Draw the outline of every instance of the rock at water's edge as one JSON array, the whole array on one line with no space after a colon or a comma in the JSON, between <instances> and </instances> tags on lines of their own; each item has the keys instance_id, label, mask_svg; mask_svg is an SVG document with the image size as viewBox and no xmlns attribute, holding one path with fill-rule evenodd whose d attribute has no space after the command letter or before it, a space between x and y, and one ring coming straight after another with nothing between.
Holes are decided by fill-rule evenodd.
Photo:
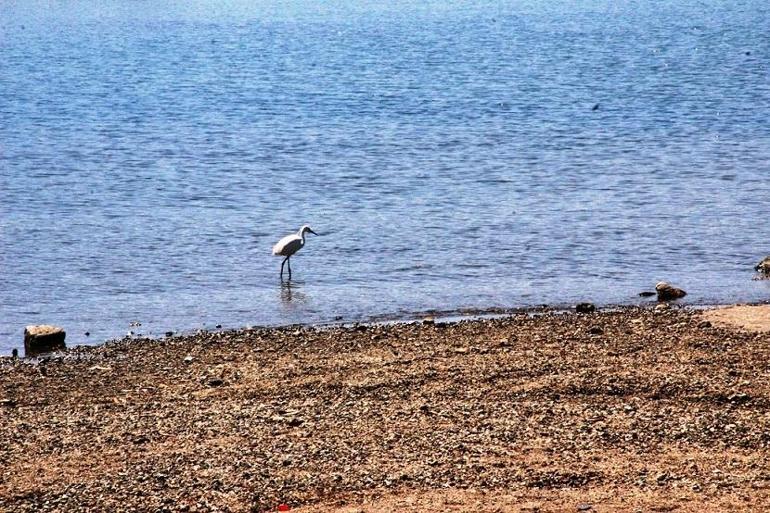
<instances>
[{"instance_id":1,"label":"rock at water's edge","mask_svg":"<svg viewBox=\"0 0 770 513\"><path fill-rule=\"evenodd\" d=\"M770 274L770 255L768 255L761 261L755 266L755 270L764 274Z\"/></svg>"},{"instance_id":2,"label":"rock at water's edge","mask_svg":"<svg viewBox=\"0 0 770 513\"><path fill-rule=\"evenodd\" d=\"M658 297L658 301L669 301L678 299L683 297L688 294L683 290L672 286L666 282L659 282L656 286L656 290Z\"/></svg>"},{"instance_id":3,"label":"rock at water's edge","mask_svg":"<svg viewBox=\"0 0 770 513\"><path fill-rule=\"evenodd\" d=\"M24 340L25 356L33 356L42 353L66 349L65 340L66 333L63 328L49 325L33 325L25 327Z\"/></svg>"}]
</instances>

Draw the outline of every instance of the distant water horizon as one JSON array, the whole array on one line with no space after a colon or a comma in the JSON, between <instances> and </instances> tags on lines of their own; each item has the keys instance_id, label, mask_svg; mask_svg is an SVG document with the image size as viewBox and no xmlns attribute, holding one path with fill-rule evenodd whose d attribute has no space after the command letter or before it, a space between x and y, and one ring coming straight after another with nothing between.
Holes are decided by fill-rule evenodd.
<instances>
[{"instance_id":1,"label":"distant water horizon","mask_svg":"<svg viewBox=\"0 0 770 513\"><path fill-rule=\"evenodd\" d=\"M770 301L770 280L756 280L753 266L770 251L767 218L770 201L770 15L764 2L656 2L622 5L610 1L394 2L379 6L349 2L168 2L33 2L6 2L0 16L3 61L0 86L0 355L21 346L25 324L55 324L66 328L69 345L98 343L134 332L158 337L167 331L407 318L429 311L455 312L594 302L600 305L645 303L637 294L664 280L688 290L687 305ZM293 259L291 284L279 280L280 259L271 255L272 244L306 223L318 232Z\"/></svg>"}]
</instances>

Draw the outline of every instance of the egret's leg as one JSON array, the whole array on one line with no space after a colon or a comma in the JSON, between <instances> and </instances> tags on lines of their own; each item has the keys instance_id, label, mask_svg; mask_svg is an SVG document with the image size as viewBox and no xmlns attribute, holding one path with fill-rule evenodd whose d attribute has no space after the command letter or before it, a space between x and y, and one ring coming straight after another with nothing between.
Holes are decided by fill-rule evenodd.
<instances>
[{"instance_id":1,"label":"egret's leg","mask_svg":"<svg viewBox=\"0 0 770 513\"><path fill-rule=\"evenodd\" d=\"M283 277L283 274L284 266L288 259L288 257L286 257L282 262L280 274L280 278L282 281Z\"/></svg>"},{"instance_id":2,"label":"egret's leg","mask_svg":"<svg viewBox=\"0 0 770 513\"><path fill-rule=\"evenodd\" d=\"M290 257L287 257L288 270L289 276L289 281L291 278L291 270L290 261Z\"/></svg>"}]
</instances>

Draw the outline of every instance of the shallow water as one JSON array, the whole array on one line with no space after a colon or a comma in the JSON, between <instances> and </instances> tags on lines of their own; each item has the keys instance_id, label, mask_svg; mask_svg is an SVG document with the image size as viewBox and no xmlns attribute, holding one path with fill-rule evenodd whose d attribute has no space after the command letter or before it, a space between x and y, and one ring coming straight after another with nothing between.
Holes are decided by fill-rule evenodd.
<instances>
[{"instance_id":1,"label":"shallow water","mask_svg":"<svg viewBox=\"0 0 770 513\"><path fill-rule=\"evenodd\" d=\"M0 116L0 354L19 345L25 324L52 323L66 327L69 343L95 343L133 331L149 334L206 327L353 320L423 311L574 303L581 300L609 303L639 302L637 294L664 278L688 290L691 303L769 300L770 282L752 280L754 263L770 251L767 226L770 162L770 18L764 2L649 2L619 6L614 2L397 2L378 7L351 2L167 2L163 10L152 2L9 2L0 10ZM280 260L269 254L273 243L306 222L319 232L293 260L294 279L289 286L278 279Z\"/></svg>"}]
</instances>

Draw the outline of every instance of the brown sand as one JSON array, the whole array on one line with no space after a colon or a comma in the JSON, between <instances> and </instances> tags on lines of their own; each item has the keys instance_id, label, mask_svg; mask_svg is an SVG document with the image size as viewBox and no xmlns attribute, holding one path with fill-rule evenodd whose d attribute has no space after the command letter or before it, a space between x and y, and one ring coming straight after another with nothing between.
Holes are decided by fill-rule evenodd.
<instances>
[{"instance_id":1,"label":"brown sand","mask_svg":"<svg viewBox=\"0 0 770 513\"><path fill-rule=\"evenodd\" d=\"M704 319L712 313L631 308L587 315L549 313L452 324L422 324L326 329L293 328L212 333L155 341L123 341L69 352L67 358L34 365L0 359L0 511L188 511L272 512L283 502L296 511L382 512L421 511L529 512L770 511L770 333L730 329Z\"/></svg>"},{"instance_id":2,"label":"brown sand","mask_svg":"<svg viewBox=\"0 0 770 513\"><path fill-rule=\"evenodd\" d=\"M703 313L704 318L716 324L757 332L765 332L770 331L770 305L736 305L727 307L711 309Z\"/></svg>"}]
</instances>

